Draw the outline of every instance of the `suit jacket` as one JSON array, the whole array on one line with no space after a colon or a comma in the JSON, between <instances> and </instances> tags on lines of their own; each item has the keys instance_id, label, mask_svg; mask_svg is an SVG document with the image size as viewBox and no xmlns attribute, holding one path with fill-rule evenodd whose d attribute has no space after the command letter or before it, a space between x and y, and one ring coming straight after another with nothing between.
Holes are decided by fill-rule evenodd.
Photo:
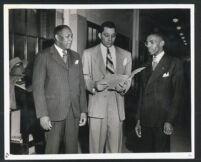
<instances>
[{"instance_id":1,"label":"suit jacket","mask_svg":"<svg viewBox=\"0 0 201 162\"><path fill-rule=\"evenodd\" d=\"M87 90L92 93L92 90L96 81L102 80L106 74L106 67L103 60L100 44L96 46L85 50L84 49L83 58L83 71ZM95 95L91 93L90 92L89 97L88 114L90 117L103 118L105 117L106 107L107 101L110 96L107 90L105 90L101 92L97 92ZM130 75L131 73L131 63L132 65L131 55L129 52L117 47L115 47L116 55L116 73L119 74ZM124 103L124 96L120 95L119 93L115 93L117 102L117 104L120 120L124 120L125 118Z\"/></svg>"},{"instance_id":2,"label":"suit jacket","mask_svg":"<svg viewBox=\"0 0 201 162\"><path fill-rule=\"evenodd\" d=\"M174 124L177 114L178 110L181 105L183 98L184 100L183 91L183 86L184 82L183 75L183 67L182 63L179 59L169 56L166 53L161 59L154 71L152 73L152 67L150 62L145 70L141 72L140 76L142 85L140 91L139 103L137 117L140 121L141 125L152 127L158 127L163 126L164 122L169 122Z\"/></svg>"},{"instance_id":3,"label":"suit jacket","mask_svg":"<svg viewBox=\"0 0 201 162\"><path fill-rule=\"evenodd\" d=\"M59 121L65 119L70 108L72 106L75 117L79 118L81 112L87 112L86 93L83 75L82 64L79 54L69 49L68 56L68 66L64 62L56 49L54 45L39 53L34 63L33 80L33 94L35 103L36 113L38 118L45 116L49 116L52 121Z\"/></svg>"}]
</instances>

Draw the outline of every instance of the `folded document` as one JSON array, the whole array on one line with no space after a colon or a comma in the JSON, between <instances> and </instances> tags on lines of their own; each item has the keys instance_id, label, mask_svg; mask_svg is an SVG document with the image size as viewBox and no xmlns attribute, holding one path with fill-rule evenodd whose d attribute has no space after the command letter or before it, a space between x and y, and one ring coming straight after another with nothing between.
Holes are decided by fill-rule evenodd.
<instances>
[{"instance_id":1,"label":"folded document","mask_svg":"<svg viewBox=\"0 0 201 162\"><path fill-rule=\"evenodd\" d=\"M128 85L128 84L136 74L140 72L146 68L147 67L142 67L137 69L136 69L130 74L132 75L128 75L114 74L109 74L105 76L104 81L107 82L108 86L108 89L113 90L115 90L116 85L118 84L122 86L122 87L126 85Z\"/></svg>"}]
</instances>

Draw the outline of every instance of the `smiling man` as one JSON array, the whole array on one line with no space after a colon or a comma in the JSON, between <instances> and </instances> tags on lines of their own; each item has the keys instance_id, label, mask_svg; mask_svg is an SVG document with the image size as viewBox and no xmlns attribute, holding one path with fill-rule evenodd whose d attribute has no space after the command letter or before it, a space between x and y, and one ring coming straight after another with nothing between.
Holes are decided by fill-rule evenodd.
<instances>
[{"instance_id":1,"label":"smiling man","mask_svg":"<svg viewBox=\"0 0 201 162\"><path fill-rule=\"evenodd\" d=\"M182 92L184 83L183 76L183 69L182 62L178 59L167 55L163 49L165 43L164 39L162 35L158 33L153 33L148 36L145 45L147 48L149 53L152 57L152 62L148 63L149 66L143 71L141 72L140 77L142 85L140 89L139 105L138 109L137 118L137 124L135 128L138 137L142 139L142 152L170 152L170 136L174 131L173 127L175 123L177 117L178 111L184 97Z\"/></svg>"},{"instance_id":2,"label":"smiling man","mask_svg":"<svg viewBox=\"0 0 201 162\"><path fill-rule=\"evenodd\" d=\"M114 23L110 22L105 22L101 25L101 29L99 35L98 35L101 40L101 43L94 47L88 49L84 51L83 56L83 71L87 89L89 92L89 103L88 107L89 125L89 147L90 153L103 153L105 149L106 153L116 153L121 152L122 146L122 125L125 118L124 103L124 95L130 86L125 86L119 87L117 84L116 91L111 91L107 90L108 84L103 78L107 75L114 74L118 74L131 75L131 64L132 64L130 51L129 52L118 47L114 46L114 44L116 37L116 29Z\"/></svg>"},{"instance_id":3,"label":"smiling man","mask_svg":"<svg viewBox=\"0 0 201 162\"><path fill-rule=\"evenodd\" d=\"M55 154L60 153L61 143L64 147L64 153L78 153L78 127L86 124L87 117L86 114L87 110L85 86L83 75L82 65L81 60L79 54L75 52L70 49L73 39L73 35L71 29L66 25L59 25L54 30L54 34L55 44L52 46L39 53L36 59L34 64L33 79L33 92L36 111L37 118L39 118L41 126L45 131L46 142L45 151L46 154Z\"/></svg>"}]
</instances>

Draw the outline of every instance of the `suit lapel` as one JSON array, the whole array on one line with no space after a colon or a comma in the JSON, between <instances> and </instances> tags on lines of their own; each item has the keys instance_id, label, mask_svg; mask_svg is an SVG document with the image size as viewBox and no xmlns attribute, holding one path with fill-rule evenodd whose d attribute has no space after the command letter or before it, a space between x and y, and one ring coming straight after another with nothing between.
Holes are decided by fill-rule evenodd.
<instances>
[{"instance_id":1,"label":"suit lapel","mask_svg":"<svg viewBox=\"0 0 201 162\"><path fill-rule=\"evenodd\" d=\"M153 72L152 73L148 81L147 86L150 84L156 79L163 73L165 72L169 64L168 63L168 58L166 54L163 55L165 56L163 56Z\"/></svg>"},{"instance_id":2,"label":"suit lapel","mask_svg":"<svg viewBox=\"0 0 201 162\"><path fill-rule=\"evenodd\" d=\"M61 57L58 52L54 46L54 44L50 49L51 55L54 60L59 64L65 68L68 69L68 68Z\"/></svg>"},{"instance_id":3,"label":"suit lapel","mask_svg":"<svg viewBox=\"0 0 201 162\"><path fill-rule=\"evenodd\" d=\"M151 60L148 60L144 65L143 63L142 67L147 67L142 71L142 75L141 73L143 79L142 83L144 88L145 87L146 87L150 77L152 73L152 69Z\"/></svg>"},{"instance_id":4,"label":"suit lapel","mask_svg":"<svg viewBox=\"0 0 201 162\"><path fill-rule=\"evenodd\" d=\"M97 45L97 49L95 54L92 56L94 56L94 60L97 65L102 73L105 75L106 73L106 68L103 58L101 49L100 45L101 44Z\"/></svg>"},{"instance_id":5,"label":"suit lapel","mask_svg":"<svg viewBox=\"0 0 201 162\"><path fill-rule=\"evenodd\" d=\"M123 54L122 56L118 48L116 47L115 46L116 58L116 67L115 71L117 74L121 74L122 72L122 66L123 68L122 64L123 56L122 58Z\"/></svg>"},{"instance_id":6,"label":"suit lapel","mask_svg":"<svg viewBox=\"0 0 201 162\"><path fill-rule=\"evenodd\" d=\"M74 60L74 56L71 50L68 50L68 68L71 68L73 64L75 59Z\"/></svg>"}]
</instances>

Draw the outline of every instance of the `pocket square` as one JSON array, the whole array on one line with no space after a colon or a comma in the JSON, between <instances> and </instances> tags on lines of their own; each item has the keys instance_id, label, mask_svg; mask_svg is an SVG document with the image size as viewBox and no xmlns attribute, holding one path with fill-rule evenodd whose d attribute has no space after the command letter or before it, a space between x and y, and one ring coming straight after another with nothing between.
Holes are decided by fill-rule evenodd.
<instances>
[{"instance_id":1,"label":"pocket square","mask_svg":"<svg viewBox=\"0 0 201 162\"><path fill-rule=\"evenodd\" d=\"M125 66L127 63L127 58L125 58L123 62L123 66Z\"/></svg>"},{"instance_id":2,"label":"pocket square","mask_svg":"<svg viewBox=\"0 0 201 162\"><path fill-rule=\"evenodd\" d=\"M76 59L75 64L78 64L79 62L79 60L77 60Z\"/></svg>"},{"instance_id":3,"label":"pocket square","mask_svg":"<svg viewBox=\"0 0 201 162\"><path fill-rule=\"evenodd\" d=\"M162 77L169 77L169 72L165 73L164 73Z\"/></svg>"}]
</instances>

